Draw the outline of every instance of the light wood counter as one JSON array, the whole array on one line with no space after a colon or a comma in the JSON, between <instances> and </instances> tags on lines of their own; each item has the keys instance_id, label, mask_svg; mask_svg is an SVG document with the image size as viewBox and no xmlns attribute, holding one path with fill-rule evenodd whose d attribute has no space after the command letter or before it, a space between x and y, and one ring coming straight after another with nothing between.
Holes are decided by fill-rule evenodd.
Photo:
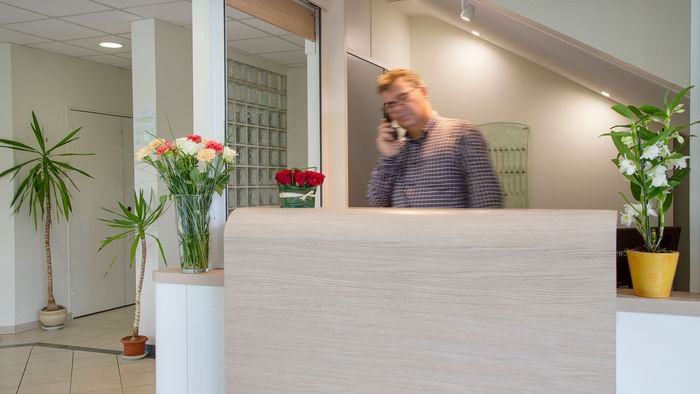
<instances>
[{"instance_id":1,"label":"light wood counter","mask_svg":"<svg viewBox=\"0 0 700 394\"><path fill-rule=\"evenodd\" d=\"M615 393L615 327L616 293L614 288L616 211L576 210L299 209L238 208L229 217L225 233L225 306L226 392L249 394L275 392L324 393L569 393Z\"/></svg>"},{"instance_id":2,"label":"light wood counter","mask_svg":"<svg viewBox=\"0 0 700 394\"><path fill-rule=\"evenodd\" d=\"M669 298L648 298L633 296L633 289L617 289L617 312L624 312L649 313L688 316L700 317L700 294L696 293L680 292L673 292Z\"/></svg>"},{"instance_id":3,"label":"light wood counter","mask_svg":"<svg viewBox=\"0 0 700 394\"><path fill-rule=\"evenodd\" d=\"M195 274L182 273L179 267L175 268L167 268L155 270L153 272L153 281L157 283L165 283L189 285L208 286L224 286L224 274L223 269L214 269L208 272Z\"/></svg>"}]
</instances>

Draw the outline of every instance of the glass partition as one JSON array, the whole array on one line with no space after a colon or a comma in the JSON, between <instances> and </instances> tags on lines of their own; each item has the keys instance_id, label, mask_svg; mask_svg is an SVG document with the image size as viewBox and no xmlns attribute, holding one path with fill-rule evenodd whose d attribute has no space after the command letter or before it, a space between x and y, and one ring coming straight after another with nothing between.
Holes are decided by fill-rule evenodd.
<instances>
[{"instance_id":1,"label":"glass partition","mask_svg":"<svg viewBox=\"0 0 700 394\"><path fill-rule=\"evenodd\" d=\"M320 157L315 139L320 139L319 121L320 107L308 103L319 103L318 53L316 43L297 36L262 20L235 9L227 5L227 141L238 153L238 165L228 187L228 213L238 207L263 206L278 206L279 202L276 182L273 175L282 168L308 168L314 157Z\"/></svg>"}]
</instances>

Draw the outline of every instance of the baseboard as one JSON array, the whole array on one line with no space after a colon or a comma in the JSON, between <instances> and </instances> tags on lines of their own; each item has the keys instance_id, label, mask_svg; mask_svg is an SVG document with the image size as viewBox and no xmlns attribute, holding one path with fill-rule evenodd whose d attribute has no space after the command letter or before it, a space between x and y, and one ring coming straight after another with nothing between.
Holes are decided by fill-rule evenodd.
<instances>
[{"instance_id":1,"label":"baseboard","mask_svg":"<svg viewBox=\"0 0 700 394\"><path fill-rule=\"evenodd\" d=\"M0 335L15 334L30 330L35 329L40 327L40 322L38 320L16 325L4 326L0 326ZM70 321L73 320L72 313L68 313L66 321Z\"/></svg>"},{"instance_id":2,"label":"baseboard","mask_svg":"<svg viewBox=\"0 0 700 394\"><path fill-rule=\"evenodd\" d=\"M148 352L148 357L151 358L155 358L156 356L156 345L154 345L146 344L145 350Z\"/></svg>"}]
</instances>

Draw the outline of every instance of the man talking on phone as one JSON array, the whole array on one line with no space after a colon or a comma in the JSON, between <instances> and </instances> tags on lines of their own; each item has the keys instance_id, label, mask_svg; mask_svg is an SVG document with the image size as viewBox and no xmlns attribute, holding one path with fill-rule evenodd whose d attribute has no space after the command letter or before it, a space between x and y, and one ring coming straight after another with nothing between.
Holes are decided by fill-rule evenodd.
<instances>
[{"instance_id":1,"label":"man talking on phone","mask_svg":"<svg viewBox=\"0 0 700 394\"><path fill-rule=\"evenodd\" d=\"M385 117L378 126L376 144L380 154L378 162L372 173L368 188L368 205L378 207L430 207L453 208L502 208L502 195L499 183L491 164L487 145L480 131L472 124L462 120L443 118L433 111L429 101L427 87L416 73L408 69L392 69L377 78L377 89L383 100ZM406 139L399 140L392 120L406 130Z\"/></svg>"}]
</instances>

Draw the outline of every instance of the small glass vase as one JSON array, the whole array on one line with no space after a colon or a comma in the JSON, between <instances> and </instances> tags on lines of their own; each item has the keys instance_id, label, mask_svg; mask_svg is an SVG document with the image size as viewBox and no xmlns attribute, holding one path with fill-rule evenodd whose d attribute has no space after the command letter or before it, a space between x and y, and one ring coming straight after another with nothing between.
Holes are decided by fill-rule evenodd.
<instances>
[{"instance_id":1,"label":"small glass vase","mask_svg":"<svg viewBox=\"0 0 700 394\"><path fill-rule=\"evenodd\" d=\"M176 210L179 249L181 266L182 273L199 273L208 271L209 233L209 211L212 200L212 195L174 195Z\"/></svg>"},{"instance_id":2,"label":"small glass vase","mask_svg":"<svg viewBox=\"0 0 700 394\"><path fill-rule=\"evenodd\" d=\"M299 187L291 185L284 185L278 184L280 207L283 208L315 208L315 196L317 187Z\"/></svg>"}]
</instances>

